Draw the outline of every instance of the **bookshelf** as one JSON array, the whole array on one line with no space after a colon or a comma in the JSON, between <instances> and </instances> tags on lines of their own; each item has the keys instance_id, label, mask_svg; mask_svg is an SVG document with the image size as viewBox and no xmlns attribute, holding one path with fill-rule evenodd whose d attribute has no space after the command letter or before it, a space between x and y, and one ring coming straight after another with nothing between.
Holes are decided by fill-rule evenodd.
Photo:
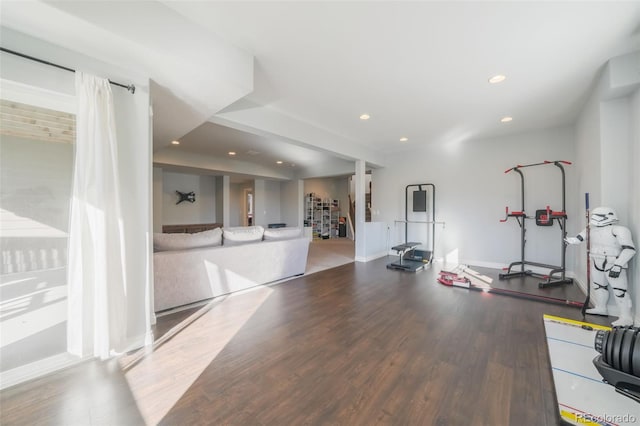
<instances>
[{"instance_id":1,"label":"bookshelf","mask_svg":"<svg viewBox=\"0 0 640 426\"><path fill-rule=\"evenodd\" d=\"M305 194L305 208L304 227L311 227L313 239L320 239L337 238L339 234L339 221L340 211L339 200L328 198L322 198L313 193Z\"/></svg>"}]
</instances>

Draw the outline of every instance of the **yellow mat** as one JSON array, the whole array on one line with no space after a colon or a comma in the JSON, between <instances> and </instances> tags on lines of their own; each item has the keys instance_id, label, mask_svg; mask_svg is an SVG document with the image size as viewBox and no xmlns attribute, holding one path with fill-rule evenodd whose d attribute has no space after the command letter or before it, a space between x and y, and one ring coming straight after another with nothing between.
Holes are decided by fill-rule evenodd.
<instances>
[{"instance_id":1,"label":"yellow mat","mask_svg":"<svg viewBox=\"0 0 640 426\"><path fill-rule=\"evenodd\" d=\"M594 348L594 339L597 330L609 330L609 327L547 315L543 316L548 350L553 376L559 413L561 418L565 423L577 425L595 425L608 426L640 424L640 404L616 392L613 386L606 384L592 362L598 353Z\"/></svg>"}]
</instances>

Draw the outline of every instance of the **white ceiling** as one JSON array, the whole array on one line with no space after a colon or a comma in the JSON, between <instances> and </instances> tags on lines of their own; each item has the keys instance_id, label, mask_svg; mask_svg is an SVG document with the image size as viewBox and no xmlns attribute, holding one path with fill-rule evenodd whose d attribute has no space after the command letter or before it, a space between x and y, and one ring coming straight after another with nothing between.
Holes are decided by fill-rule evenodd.
<instances>
[{"instance_id":1,"label":"white ceiling","mask_svg":"<svg viewBox=\"0 0 640 426\"><path fill-rule=\"evenodd\" d=\"M602 2L203 2L172 2L170 7L255 56L255 80L250 99L382 151L402 150L399 137L409 137L408 145L442 142L452 137L482 137L567 124L574 121L597 73L609 58L640 48L640 2L609 2ZM486 79L496 74L506 74L505 83L491 86ZM507 114L514 120L505 126L499 119ZM357 118L367 112L372 118L365 123Z\"/></svg>"},{"instance_id":2,"label":"white ceiling","mask_svg":"<svg viewBox=\"0 0 640 426\"><path fill-rule=\"evenodd\" d=\"M192 149L202 154L225 155L234 145L237 152L252 150L264 152L263 166L279 158L302 167L316 155L339 154L344 158L383 158L385 153L456 140L484 138L570 124L574 122L597 75L609 58L640 49L640 2L506 2L403 2L399 1L311 2L274 2L166 1L160 2L110 2L106 9L103 2L88 2L79 7L68 2L46 3L102 29L94 34L84 31L82 52L91 41L99 45L104 29L116 33L139 49L141 44L170 58L177 51L188 74L181 74L177 68L161 73L158 66L136 66L161 83L153 107L158 110L176 111L177 100L196 115L189 127L197 130L186 132L184 114L167 114L154 146L167 149L171 138L181 138L185 143L178 149ZM207 89L207 77L216 73L216 66L230 75L234 73L212 57L215 43L227 45L226 58L240 61L242 54L253 55L253 90L238 79L238 93L225 93L225 100L240 96L239 101L223 110L211 100L216 91ZM156 31L165 34L154 44L150 27L161 14ZM496 74L506 74L506 82L490 86L488 78ZM57 24L40 20L32 35L48 34L42 27ZM116 20L134 4L136 15L124 20ZM173 21L180 24L181 31L166 29ZM145 55L130 55L129 60L145 61ZM514 117L510 123L499 123L505 114ZM370 120L362 121L358 118L363 112L372 115ZM134 26L145 27L144 35L138 36ZM72 38L66 38L65 47L74 49ZM125 42L116 47L125 51L130 48ZM213 122L197 128L208 117ZM407 143L398 142L402 136L410 138ZM326 151L315 155L307 149ZM237 128L232 132L219 124ZM207 66L198 67L198 57ZM173 38L168 46L166 32ZM171 121L171 115L182 119Z\"/></svg>"}]
</instances>

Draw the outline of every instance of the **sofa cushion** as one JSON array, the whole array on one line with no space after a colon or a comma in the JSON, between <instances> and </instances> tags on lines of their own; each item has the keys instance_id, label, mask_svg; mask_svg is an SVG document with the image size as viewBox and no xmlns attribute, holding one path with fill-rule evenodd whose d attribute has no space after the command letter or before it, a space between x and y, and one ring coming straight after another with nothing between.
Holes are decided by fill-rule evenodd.
<instances>
[{"instance_id":1,"label":"sofa cushion","mask_svg":"<svg viewBox=\"0 0 640 426\"><path fill-rule=\"evenodd\" d=\"M190 234L186 233L154 233L154 251L182 250L202 247L219 246L222 244L222 230L219 228L214 229L202 232Z\"/></svg>"},{"instance_id":2,"label":"sofa cushion","mask_svg":"<svg viewBox=\"0 0 640 426\"><path fill-rule=\"evenodd\" d=\"M223 240L225 246L231 246L260 241L263 239L264 229L262 226L243 226L239 227L233 227L223 228Z\"/></svg>"},{"instance_id":3,"label":"sofa cushion","mask_svg":"<svg viewBox=\"0 0 640 426\"><path fill-rule=\"evenodd\" d=\"M283 240L288 239L297 238L301 236L301 228L295 227L282 227L278 228L265 229L264 234L264 240Z\"/></svg>"}]
</instances>

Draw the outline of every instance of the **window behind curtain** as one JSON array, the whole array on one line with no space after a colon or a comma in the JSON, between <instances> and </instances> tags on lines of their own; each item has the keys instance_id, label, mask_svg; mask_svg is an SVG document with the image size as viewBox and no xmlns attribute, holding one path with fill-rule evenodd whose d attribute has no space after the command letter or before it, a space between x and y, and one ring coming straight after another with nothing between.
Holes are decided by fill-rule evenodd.
<instances>
[{"instance_id":1,"label":"window behind curtain","mask_svg":"<svg viewBox=\"0 0 640 426\"><path fill-rule=\"evenodd\" d=\"M0 247L2 262L0 269L0 370L4 373L39 361L66 356L67 286L66 279L68 231L75 133L75 118L73 114L2 99L0 103L1 118L0 125Z\"/></svg>"}]
</instances>

